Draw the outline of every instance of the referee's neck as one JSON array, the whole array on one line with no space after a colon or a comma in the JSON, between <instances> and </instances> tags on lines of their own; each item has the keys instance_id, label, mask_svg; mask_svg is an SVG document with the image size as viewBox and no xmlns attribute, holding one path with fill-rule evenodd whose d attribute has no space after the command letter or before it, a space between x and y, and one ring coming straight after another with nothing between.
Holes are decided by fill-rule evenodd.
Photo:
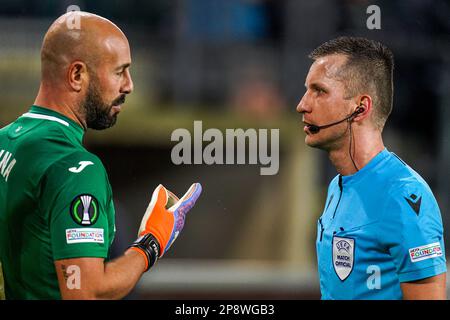
<instances>
[{"instance_id":1,"label":"referee's neck","mask_svg":"<svg viewBox=\"0 0 450 320\"><path fill-rule=\"evenodd\" d=\"M375 131L377 132L364 133L366 134L361 133L355 134L351 146L349 140L338 148L328 151L329 159L339 174L344 176L351 175L355 173L366 165L379 153L384 150L385 147L381 136L381 132Z\"/></svg>"}]
</instances>

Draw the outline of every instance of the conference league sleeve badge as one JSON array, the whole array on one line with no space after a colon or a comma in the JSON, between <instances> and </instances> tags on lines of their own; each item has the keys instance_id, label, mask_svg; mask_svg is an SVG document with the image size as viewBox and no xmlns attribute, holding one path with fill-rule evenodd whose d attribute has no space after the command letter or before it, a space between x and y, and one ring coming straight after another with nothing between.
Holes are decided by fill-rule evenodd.
<instances>
[{"instance_id":1,"label":"conference league sleeve badge","mask_svg":"<svg viewBox=\"0 0 450 320\"><path fill-rule=\"evenodd\" d=\"M90 226L95 224L99 216L99 207L97 199L93 196L89 194L84 194L76 196L72 202L70 208L70 213L73 220L78 224L82 226Z\"/></svg>"},{"instance_id":2,"label":"conference league sleeve badge","mask_svg":"<svg viewBox=\"0 0 450 320\"><path fill-rule=\"evenodd\" d=\"M333 249L332 251L333 257L333 266L335 271L337 275L341 281L345 281L353 270L354 262L354 248L355 240L350 238L346 238L334 236L332 245Z\"/></svg>"}]
</instances>

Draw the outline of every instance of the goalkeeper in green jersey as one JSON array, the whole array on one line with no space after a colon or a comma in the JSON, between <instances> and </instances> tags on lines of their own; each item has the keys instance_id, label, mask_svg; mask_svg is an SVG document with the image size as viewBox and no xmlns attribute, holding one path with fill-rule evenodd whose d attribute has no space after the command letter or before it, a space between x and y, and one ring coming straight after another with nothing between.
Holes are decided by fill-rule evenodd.
<instances>
[{"instance_id":1,"label":"goalkeeper in green jersey","mask_svg":"<svg viewBox=\"0 0 450 320\"><path fill-rule=\"evenodd\" d=\"M115 123L126 97L134 89L130 74L131 56L127 38L115 24L99 16L83 12L72 12L59 17L50 27L44 39L41 51L42 78L38 94L32 108L15 121L0 130L0 299L120 299L130 292L144 272L150 269L169 248L183 227L185 215L193 206L201 191L201 185L195 182L181 200L160 184L154 191L138 232L138 239L117 259L109 259L110 248L115 232L114 208L112 192L105 169L99 158L87 151L82 144L83 135L88 128L99 130L109 128Z\"/></svg>"}]
</instances>

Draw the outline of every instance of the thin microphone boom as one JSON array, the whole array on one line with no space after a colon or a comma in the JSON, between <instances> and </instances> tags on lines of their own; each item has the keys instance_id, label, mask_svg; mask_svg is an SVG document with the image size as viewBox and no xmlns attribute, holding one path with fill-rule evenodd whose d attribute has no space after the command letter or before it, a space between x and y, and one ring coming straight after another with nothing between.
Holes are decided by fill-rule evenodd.
<instances>
[{"instance_id":1,"label":"thin microphone boom","mask_svg":"<svg viewBox=\"0 0 450 320\"><path fill-rule=\"evenodd\" d=\"M324 129L338 124L353 118L360 113L364 111L364 108L359 107L350 115L341 120L338 121L330 124L319 126L310 124L307 126L309 131L313 134L317 134L321 129Z\"/></svg>"}]
</instances>

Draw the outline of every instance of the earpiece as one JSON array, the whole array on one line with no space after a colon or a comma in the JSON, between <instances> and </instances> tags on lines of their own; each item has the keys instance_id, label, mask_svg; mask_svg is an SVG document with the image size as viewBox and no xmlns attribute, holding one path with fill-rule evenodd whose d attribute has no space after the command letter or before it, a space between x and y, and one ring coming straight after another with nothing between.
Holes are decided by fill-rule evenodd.
<instances>
[{"instance_id":1,"label":"earpiece","mask_svg":"<svg viewBox=\"0 0 450 320\"><path fill-rule=\"evenodd\" d=\"M365 109L363 105L361 103L352 114L345 119L345 120L350 121L351 121L357 116L361 113L365 111Z\"/></svg>"},{"instance_id":2,"label":"earpiece","mask_svg":"<svg viewBox=\"0 0 450 320\"><path fill-rule=\"evenodd\" d=\"M356 110L355 110L357 114L359 114L365 111L365 108L363 104L361 103Z\"/></svg>"},{"instance_id":3,"label":"earpiece","mask_svg":"<svg viewBox=\"0 0 450 320\"><path fill-rule=\"evenodd\" d=\"M345 121L351 122L357 115L365 111L365 108L363 104L360 104L352 114L341 120L325 125L320 126L311 124L308 124L307 126L311 134L316 134L322 129L328 128L330 127L338 124Z\"/></svg>"}]
</instances>

